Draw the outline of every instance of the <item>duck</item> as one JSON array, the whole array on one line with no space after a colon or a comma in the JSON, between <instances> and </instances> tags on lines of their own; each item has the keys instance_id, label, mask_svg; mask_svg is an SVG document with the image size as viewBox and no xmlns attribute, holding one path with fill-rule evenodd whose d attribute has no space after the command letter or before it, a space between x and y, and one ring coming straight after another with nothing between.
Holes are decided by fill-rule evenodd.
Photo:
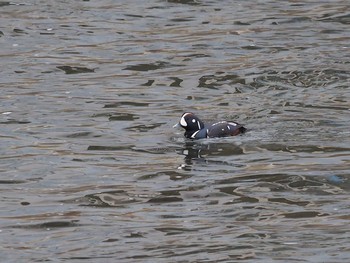
<instances>
[{"instance_id":1,"label":"duck","mask_svg":"<svg viewBox=\"0 0 350 263\"><path fill-rule=\"evenodd\" d=\"M199 139L210 138L214 138L234 136L245 133L247 129L242 125L234 121L218 121L211 124L206 124L197 117L194 113L190 112L186 112L182 114L179 122L173 126L176 127L180 126L185 130L184 137L195 140Z\"/></svg>"}]
</instances>

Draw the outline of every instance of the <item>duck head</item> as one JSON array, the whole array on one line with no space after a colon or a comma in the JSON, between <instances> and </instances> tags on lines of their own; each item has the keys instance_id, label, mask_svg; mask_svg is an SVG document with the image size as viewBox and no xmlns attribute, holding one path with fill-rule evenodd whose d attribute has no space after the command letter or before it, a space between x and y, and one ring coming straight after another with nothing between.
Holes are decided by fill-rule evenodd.
<instances>
[{"instance_id":1,"label":"duck head","mask_svg":"<svg viewBox=\"0 0 350 263\"><path fill-rule=\"evenodd\" d=\"M196 116L193 113L189 112L185 112L181 117L179 123L174 126L174 127L181 126L184 130L185 128L185 137L189 138L193 138L193 135L204 128L204 123Z\"/></svg>"}]
</instances>

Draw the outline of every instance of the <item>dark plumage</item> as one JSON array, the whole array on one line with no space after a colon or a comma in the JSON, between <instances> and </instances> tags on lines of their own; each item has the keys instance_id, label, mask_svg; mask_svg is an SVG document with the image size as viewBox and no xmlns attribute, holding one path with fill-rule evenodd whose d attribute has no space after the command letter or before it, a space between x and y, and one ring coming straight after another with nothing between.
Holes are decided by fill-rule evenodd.
<instances>
[{"instance_id":1,"label":"dark plumage","mask_svg":"<svg viewBox=\"0 0 350 263\"><path fill-rule=\"evenodd\" d=\"M236 122L230 121L220 121L209 125L205 125L197 116L190 112L185 112L182 116L178 124L185 129L184 136L191 139L213 138L218 137L223 137L234 136L245 132L246 128Z\"/></svg>"}]
</instances>

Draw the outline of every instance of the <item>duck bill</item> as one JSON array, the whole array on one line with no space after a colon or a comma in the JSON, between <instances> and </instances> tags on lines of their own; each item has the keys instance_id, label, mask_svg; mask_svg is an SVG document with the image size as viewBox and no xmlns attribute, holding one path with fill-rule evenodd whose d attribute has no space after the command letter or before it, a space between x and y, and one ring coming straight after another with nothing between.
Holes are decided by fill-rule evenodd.
<instances>
[{"instance_id":1,"label":"duck bill","mask_svg":"<svg viewBox=\"0 0 350 263\"><path fill-rule=\"evenodd\" d=\"M173 128L177 128L180 127L180 123L176 123L173 127Z\"/></svg>"}]
</instances>

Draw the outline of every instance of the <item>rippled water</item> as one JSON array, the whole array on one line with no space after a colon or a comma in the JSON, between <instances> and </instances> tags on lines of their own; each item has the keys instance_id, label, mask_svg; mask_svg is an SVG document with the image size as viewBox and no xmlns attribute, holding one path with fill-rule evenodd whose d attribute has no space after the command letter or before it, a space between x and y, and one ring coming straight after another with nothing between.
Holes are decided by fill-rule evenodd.
<instances>
[{"instance_id":1,"label":"rippled water","mask_svg":"<svg viewBox=\"0 0 350 263\"><path fill-rule=\"evenodd\" d=\"M350 257L349 240L350 198L350 80L350 6L348 1L198 1L193 0L143 1L33 1L1 3L0 53L1 59L0 84L1 107L0 112L0 188L0 253L2 262L331 262L347 262ZM192 111L207 121L226 119L243 123L250 131L244 135L231 138L190 141L184 139L183 132L172 128L184 111Z\"/></svg>"}]
</instances>

